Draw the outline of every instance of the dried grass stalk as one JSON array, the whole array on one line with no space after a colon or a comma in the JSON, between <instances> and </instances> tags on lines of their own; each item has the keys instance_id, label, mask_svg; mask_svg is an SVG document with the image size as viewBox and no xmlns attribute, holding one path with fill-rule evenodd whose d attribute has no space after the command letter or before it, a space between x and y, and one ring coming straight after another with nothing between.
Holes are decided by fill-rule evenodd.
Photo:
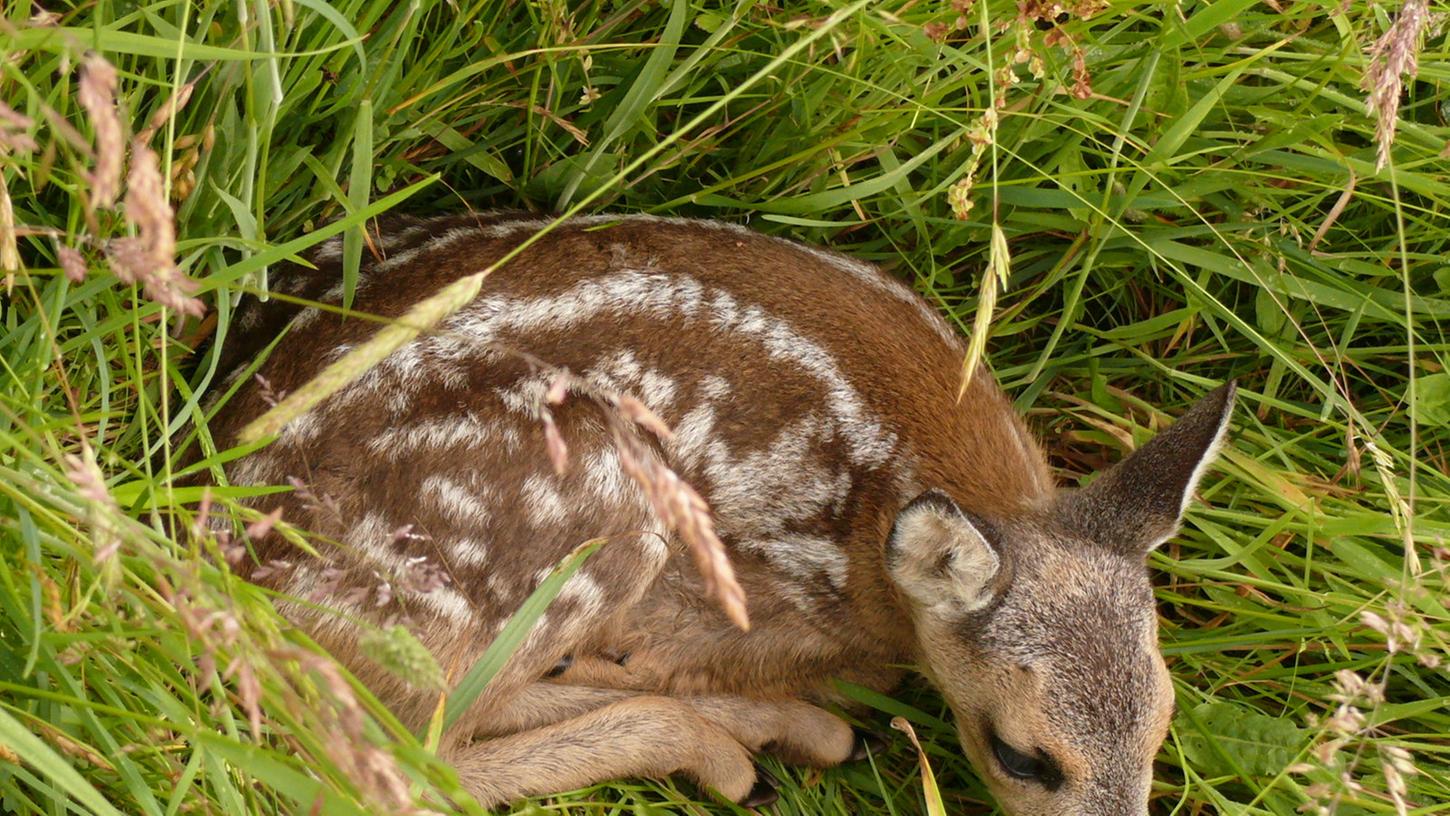
<instances>
[{"instance_id":1,"label":"dried grass stalk","mask_svg":"<svg viewBox=\"0 0 1450 816\"><path fill-rule=\"evenodd\" d=\"M708 505L697 492L654 454L625 419L634 419L621 413L611 415L611 430L622 468L644 491L656 515L685 541L705 584L705 594L715 598L730 621L747 632L750 627L743 588L739 585L724 546L716 534ZM639 423L640 427L651 428L649 424Z\"/></svg>"},{"instance_id":2,"label":"dried grass stalk","mask_svg":"<svg viewBox=\"0 0 1450 816\"><path fill-rule=\"evenodd\" d=\"M318 705L308 712L320 718L320 727L335 737L322 744L329 758L355 782L366 800L380 813L419 814L412 796L408 777L391 754L379 747L368 734L366 714L343 675L331 660L300 649L289 648L273 651L269 655L274 662L294 661L305 671L311 671L322 678L322 687L332 699L332 705Z\"/></svg>"},{"instance_id":3,"label":"dried grass stalk","mask_svg":"<svg viewBox=\"0 0 1450 816\"><path fill-rule=\"evenodd\" d=\"M546 447L554 470L557 475L562 475L567 468L568 454L567 445L563 438L551 413L545 411L542 415L545 433Z\"/></svg>"},{"instance_id":4,"label":"dried grass stalk","mask_svg":"<svg viewBox=\"0 0 1450 816\"><path fill-rule=\"evenodd\" d=\"M972 332L962 366L962 377L957 398L959 402L964 397L985 355L985 347L991 328L991 322L996 306L999 289L1005 289L1010 273L1010 252L1005 235L999 224L993 222L988 265L983 274L983 284L974 319Z\"/></svg>"},{"instance_id":5,"label":"dried grass stalk","mask_svg":"<svg viewBox=\"0 0 1450 816\"><path fill-rule=\"evenodd\" d=\"M0 174L0 271L4 271L7 294L12 290L15 273L21 269L12 201L4 177Z\"/></svg>"},{"instance_id":6,"label":"dried grass stalk","mask_svg":"<svg viewBox=\"0 0 1450 816\"><path fill-rule=\"evenodd\" d=\"M357 346L242 429L238 436L239 444L247 444L278 433L287 423L310 410L329 396L345 387L399 348L442 321L475 298L484 280L496 267L491 266L483 271L462 277L410 308L399 320L384 327L371 338Z\"/></svg>"},{"instance_id":7,"label":"dried grass stalk","mask_svg":"<svg viewBox=\"0 0 1450 816\"><path fill-rule=\"evenodd\" d=\"M716 534L710 509L699 493L659 458L640 431L663 441L674 439L674 433L662 419L636 397L605 388L595 382L575 376L566 368L551 364L525 351L491 342L492 351L520 359L548 378L548 386L534 412L544 428L547 452L556 473L562 473L567 465L568 449L549 406L560 406L569 395L576 394L597 404L604 413L623 471L639 484L657 518L686 542L704 582L704 593L715 599L731 622L747 632L750 627L744 591L737 580L724 545Z\"/></svg>"}]
</instances>

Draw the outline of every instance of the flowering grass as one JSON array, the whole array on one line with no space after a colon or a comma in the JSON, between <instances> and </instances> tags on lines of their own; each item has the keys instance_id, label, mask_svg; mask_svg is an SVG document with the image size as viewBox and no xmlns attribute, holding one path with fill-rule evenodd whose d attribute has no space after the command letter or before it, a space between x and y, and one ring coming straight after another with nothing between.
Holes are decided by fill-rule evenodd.
<instances>
[{"instance_id":1,"label":"flowering grass","mask_svg":"<svg viewBox=\"0 0 1450 816\"><path fill-rule=\"evenodd\" d=\"M193 3L84 4L59 12L13 3L0 18L0 298L0 810L21 814L477 812L429 746L276 615L267 596L223 568L263 518L238 503L262 489L187 487L178 450L195 437L208 470L240 454L211 446L205 407L236 299L264 292L269 268L336 233L352 280L374 216L493 207L632 211L728 218L881 262L952 318L1042 435L1065 484L1118 459L1215 383L1237 377L1241 395L1233 441L1176 541L1154 556L1165 649L1180 709L1158 763L1153 814L1450 813L1447 616L1450 245L1446 40L1435 3L1085 3L600 0L589 2L199 0ZM903 735L871 762L822 773L777 766L783 814L899 814L992 812L989 798L958 751L948 710L930 688L916 682L888 696L843 686L875 729L900 716L917 735L930 775ZM520 806L520 813L740 813L681 782L624 781ZM405 640L382 640L377 653L417 663ZM204 517L236 513L239 528L220 537Z\"/></svg>"}]
</instances>

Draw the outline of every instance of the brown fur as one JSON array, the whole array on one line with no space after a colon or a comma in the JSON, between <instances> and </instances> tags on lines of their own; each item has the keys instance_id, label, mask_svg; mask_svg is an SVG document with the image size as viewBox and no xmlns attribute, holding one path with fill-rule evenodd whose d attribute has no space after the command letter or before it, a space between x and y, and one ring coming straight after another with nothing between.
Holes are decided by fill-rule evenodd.
<instances>
[{"instance_id":1,"label":"brown fur","mask_svg":"<svg viewBox=\"0 0 1450 816\"><path fill-rule=\"evenodd\" d=\"M873 270L771 238L699 222L626 220L567 223L487 279L479 304L337 395L228 475L239 482L303 481L311 494L279 493L256 502L345 545L331 552L347 575L339 590L365 585L398 557L427 557L447 570L460 596L451 618L427 595L398 592L378 614L406 614L445 667L467 667L551 566L586 538L608 536L572 593L561 596L457 730L448 749L479 799L494 802L630 775L688 774L738 801L755 782L748 754L768 744L796 761L832 765L851 752L846 726L809 703L829 701L832 677L887 690L901 677L893 666L916 659L942 687L962 723L963 744L1012 812L1101 814L1133 813L1144 785L1170 700L1156 649L1142 556L1178 524L1178 505L1221 432L1228 402L1151 453L1157 492L1121 513L1106 510L1132 491L1133 474L1114 476L1101 496L1059 497L1039 448L990 378L979 375L957 400L963 346L920 303ZM545 384L523 359L498 349L516 349L600 383L638 393L680 436L653 449L711 503L750 607L751 631L734 628L705 595L691 560L667 538L635 486L619 479L599 402L572 396L556 408L540 401ZM485 268L531 232L508 227L518 216L472 216L393 224L383 232L382 257L367 265L353 309L392 318L458 276ZM337 351L368 338L377 324L273 303L249 306L223 356L222 371L240 372L262 346L286 333L259 371L277 392L299 388ZM1125 757L1073 730L1110 726L1075 707L1059 710L1061 653L1074 660L1105 654L1102 671L1130 670L1132 693L1113 702L1135 742ZM1009 736L1058 756L1073 798L1000 779L974 718L1004 718L1028 699ZM352 629L294 609L293 613L411 723L426 717L429 700L357 656ZM221 446L266 407L263 391L247 380L211 426ZM339 278L336 258L279 275L281 290L321 300ZM549 410L572 454L567 472L552 474L537 413ZM299 557L275 534L257 546L260 563ZM385 531L410 524L419 537L387 539ZM575 663L559 677L541 679L570 655ZM486 547L450 549L469 537L486 538ZM1127 652L1112 638L1138 638Z\"/></svg>"}]
</instances>

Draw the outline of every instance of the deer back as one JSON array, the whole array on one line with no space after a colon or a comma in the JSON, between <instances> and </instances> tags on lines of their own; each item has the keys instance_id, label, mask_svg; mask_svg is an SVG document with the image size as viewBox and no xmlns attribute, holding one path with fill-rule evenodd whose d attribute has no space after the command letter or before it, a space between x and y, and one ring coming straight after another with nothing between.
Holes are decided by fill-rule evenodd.
<instances>
[{"instance_id":1,"label":"deer back","mask_svg":"<svg viewBox=\"0 0 1450 816\"><path fill-rule=\"evenodd\" d=\"M950 485L954 499L982 514L1008 515L1041 502L1053 489L1043 456L989 376L978 375L958 400L964 347L950 327L912 291L872 266L831 252L716 222L644 217L594 217L566 222L490 274L476 300L284 429L274 444L228 469L233 483L297 484L299 489L259 501L353 552L342 564L316 565L275 534L256 548L265 577L288 592L408 617L443 643L457 643L459 627L476 627L483 643L569 549L594 536L627 537L636 545L607 545L548 614L559 630L539 629L538 641L623 640L616 648L648 651L642 640L678 633L683 614L719 647L706 659L658 647L665 670L697 686L778 687L844 667L866 654L897 661L911 653L910 622L883 570L883 549L898 510L926 487ZM669 535L621 467L598 404L574 398L552 407L546 397L556 367L603 391L635 396L673 428L674 437L654 442L655 453L705 497L741 578L756 627L747 639L711 608L683 600L696 593L692 568L666 569ZM458 277L485 269L549 222L516 215L490 214L390 223L374 235L351 309L392 319ZM244 423L379 329L379 322L278 300L243 309L220 367L239 388L212 428L224 447ZM273 278L279 294L335 305L341 302L340 243L336 238L313 253L314 268L288 267ZM544 422L554 423L570 453L562 476L552 468ZM631 612L660 568L667 574L644 611ZM409 563L433 564L442 576L408 579ZM753 666L751 677L736 677L733 657ZM561 648L539 650L538 666L555 657Z\"/></svg>"}]
</instances>

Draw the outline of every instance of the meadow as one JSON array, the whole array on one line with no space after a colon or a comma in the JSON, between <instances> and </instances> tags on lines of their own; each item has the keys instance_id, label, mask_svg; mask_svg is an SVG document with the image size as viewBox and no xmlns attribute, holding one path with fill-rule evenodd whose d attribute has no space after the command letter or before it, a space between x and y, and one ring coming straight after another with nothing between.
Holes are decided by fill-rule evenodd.
<instances>
[{"instance_id":1,"label":"meadow","mask_svg":"<svg viewBox=\"0 0 1450 816\"><path fill-rule=\"evenodd\" d=\"M1450 339L1450 58L1443 1L1281 0L1159 3L968 0L215 0L96 3L11 3L0 14L0 635L0 812L23 814L481 813L430 749L437 734L415 735L275 613L268 595L229 573L225 550L264 521L240 504L253 489L188 487L180 450L199 443L210 469L241 454L209 447L206 402L219 388L214 365L238 299L266 293L268 270L338 233L354 275L372 218L504 207L548 213L617 211L712 217L835 247L904 279L958 325L1042 438L1065 485L1122 457L1214 385L1236 377L1241 397L1230 449L1206 480L1182 533L1150 559L1180 710L1158 760L1152 814L1425 814L1450 812L1450 617L1446 605L1450 528ZM990 797L961 756L945 704L919 680L887 697L844 686L861 722L895 737L871 762L818 773L767 763L782 785L777 814L993 813ZM624 781L520 805L518 813L743 814L683 781ZM401 639L381 650L399 662L428 663ZM922 750L885 724L897 716L912 724ZM198 515L236 518L230 541Z\"/></svg>"}]
</instances>

